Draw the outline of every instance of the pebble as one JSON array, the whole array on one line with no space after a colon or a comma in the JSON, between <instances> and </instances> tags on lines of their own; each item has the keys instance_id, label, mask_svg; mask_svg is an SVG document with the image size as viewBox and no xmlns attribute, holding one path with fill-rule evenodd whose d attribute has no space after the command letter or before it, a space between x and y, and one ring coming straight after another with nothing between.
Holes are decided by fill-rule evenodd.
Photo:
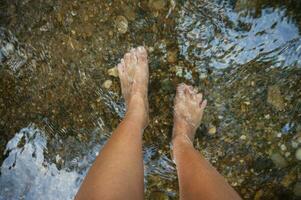
<instances>
[{"instance_id":1,"label":"pebble","mask_svg":"<svg viewBox=\"0 0 301 200\"><path fill-rule=\"evenodd\" d=\"M282 151L286 151L287 149L287 148L283 143L280 147Z\"/></svg>"},{"instance_id":2,"label":"pebble","mask_svg":"<svg viewBox=\"0 0 301 200\"><path fill-rule=\"evenodd\" d=\"M109 75L114 77L118 77L118 71L117 67L114 67L110 69L109 68L108 73Z\"/></svg>"},{"instance_id":3,"label":"pebble","mask_svg":"<svg viewBox=\"0 0 301 200\"><path fill-rule=\"evenodd\" d=\"M297 182L294 187L294 191L293 189L295 195L299 197L301 197L301 182Z\"/></svg>"},{"instance_id":4,"label":"pebble","mask_svg":"<svg viewBox=\"0 0 301 200\"><path fill-rule=\"evenodd\" d=\"M217 130L215 126L214 125L210 125L208 130L208 134L213 135L217 132Z\"/></svg>"},{"instance_id":5,"label":"pebble","mask_svg":"<svg viewBox=\"0 0 301 200\"><path fill-rule=\"evenodd\" d=\"M290 152L286 152L285 155L285 157L288 157L292 154Z\"/></svg>"},{"instance_id":6,"label":"pebble","mask_svg":"<svg viewBox=\"0 0 301 200\"><path fill-rule=\"evenodd\" d=\"M148 4L149 8L153 10L160 10L164 9L167 3L167 1L163 0L150 0Z\"/></svg>"},{"instance_id":7,"label":"pebble","mask_svg":"<svg viewBox=\"0 0 301 200\"><path fill-rule=\"evenodd\" d=\"M127 32L128 28L128 23L127 19L123 16L117 16L115 21L118 32L119 32L123 34Z\"/></svg>"},{"instance_id":8,"label":"pebble","mask_svg":"<svg viewBox=\"0 0 301 200\"><path fill-rule=\"evenodd\" d=\"M269 86L268 89L267 102L274 106L275 109L279 111L284 110L284 100L281 94L280 88L276 85L272 85L274 86Z\"/></svg>"},{"instance_id":9,"label":"pebble","mask_svg":"<svg viewBox=\"0 0 301 200\"><path fill-rule=\"evenodd\" d=\"M242 140L246 140L247 136L246 138L246 135L241 135L240 139Z\"/></svg>"},{"instance_id":10,"label":"pebble","mask_svg":"<svg viewBox=\"0 0 301 200\"><path fill-rule=\"evenodd\" d=\"M294 141L293 142L292 140L291 145L293 148L298 148L298 143Z\"/></svg>"},{"instance_id":11,"label":"pebble","mask_svg":"<svg viewBox=\"0 0 301 200\"><path fill-rule=\"evenodd\" d=\"M273 153L270 158L271 158L271 159L277 168L285 168L288 164L287 162L280 153Z\"/></svg>"},{"instance_id":12,"label":"pebble","mask_svg":"<svg viewBox=\"0 0 301 200\"><path fill-rule=\"evenodd\" d=\"M106 80L102 85L104 88L109 89L112 85L113 82L110 80Z\"/></svg>"},{"instance_id":13,"label":"pebble","mask_svg":"<svg viewBox=\"0 0 301 200\"><path fill-rule=\"evenodd\" d=\"M207 78L207 74L205 73L200 73L199 78L202 79L206 79Z\"/></svg>"},{"instance_id":14,"label":"pebble","mask_svg":"<svg viewBox=\"0 0 301 200\"><path fill-rule=\"evenodd\" d=\"M168 51L167 54L167 61L172 64L172 63L176 63L177 62L178 52L174 50L175 51Z\"/></svg>"},{"instance_id":15,"label":"pebble","mask_svg":"<svg viewBox=\"0 0 301 200\"><path fill-rule=\"evenodd\" d=\"M295 154L295 156L297 160L301 160L301 148L298 148Z\"/></svg>"},{"instance_id":16,"label":"pebble","mask_svg":"<svg viewBox=\"0 0 301 200\"><path fill-rule=\"evenodd\" d=\"M300 145L301 141L301 137L298 137L297 140L297 141Z\"/></svg>"}]
</instances>

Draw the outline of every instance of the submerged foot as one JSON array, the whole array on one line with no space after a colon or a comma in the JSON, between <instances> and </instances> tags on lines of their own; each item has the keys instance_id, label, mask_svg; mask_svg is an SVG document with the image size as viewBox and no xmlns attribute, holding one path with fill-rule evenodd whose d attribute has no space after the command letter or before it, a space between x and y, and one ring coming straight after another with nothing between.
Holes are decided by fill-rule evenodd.
<instances>
[{"instance_id":1,"label":"submerged foot","mask_svg":"<svg viewBox=\"0 0 301 200\"><path fill-rule=\"evenodd\" d=\"M149 71L148 65L147 52L144 47L138 47L125 54L124 57L118 65L118 70L121 86L122 94L125 100L127 114L133 114L142 119L145 126L147 125L148 121L148 99L147 95L148 91Z\"/></svg>"},{"instance_id":2,"label":"submerged foot","mask_svg":"<svg viewBox=\"0 0 301 200\"><path fill-rule=\"evenodd\" d=\"M183 136L188 137L191 142L193 142L196 130L200 124L203 116L203 112L207 104L207 100L203 100L203 95L197 92L197 90L192 87L185 84L181 84L177 87L177 91L174 104L174 119L173 140L178 136Z\"/></svg>"}]
</instances>

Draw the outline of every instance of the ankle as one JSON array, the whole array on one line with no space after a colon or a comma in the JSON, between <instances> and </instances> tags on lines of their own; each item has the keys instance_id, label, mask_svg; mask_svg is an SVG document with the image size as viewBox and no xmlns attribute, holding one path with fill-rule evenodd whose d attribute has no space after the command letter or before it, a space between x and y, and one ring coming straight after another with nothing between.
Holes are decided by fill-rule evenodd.
<instances>
[{"instance_id":1,"label":"ankle","mask_svg":"<svg viewBox=\"0 0 301 200\"><path fill-rule=\"evenodd\" d=\"M141 95L136 95L134 94L131 98L127 106L127 108L125 118L128 119L135 121L136 122L134 123L141 124L146 127L148 123L148 109L147 100Z\"/></svg>"}]
</instances>

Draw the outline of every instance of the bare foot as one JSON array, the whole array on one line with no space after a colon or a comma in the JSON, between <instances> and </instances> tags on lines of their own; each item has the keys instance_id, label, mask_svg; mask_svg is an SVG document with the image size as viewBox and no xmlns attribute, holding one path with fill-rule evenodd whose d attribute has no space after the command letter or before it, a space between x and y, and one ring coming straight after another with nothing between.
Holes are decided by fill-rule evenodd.
<instances>
[{"instance_id":1,"label":"bare foot","mask_svg":"<svg viewBox=\"0 0 301 200\"><path fill-rule=\"evenodd\" d=\"M118 65L118 70L121 86L122 94L125 100L126 105L127 115L130 114L136 115L138 118L143 120L144 126L147 126L148 120L148 99L147 95L148 91L149 71L148 65L147 52L144 47L138 47L125 54L124 57Z\"/></svg>"},{"instance_id":2,"label":"bare foot","mask_svg":"<svg viewBox=\"0 0 301 200\"><path fill-rule=\"evenodd\" d=\"M197 92L197 90L192 87L185 84L181 84L177 87L177 91L174 104L174 117L173 140L178 136L184 136L190 140L190 142L193 142L196 130L200 124L203 114L203 112L207 104L207 100L203 100L203 95Z\"/></svg>"}]
</instances>

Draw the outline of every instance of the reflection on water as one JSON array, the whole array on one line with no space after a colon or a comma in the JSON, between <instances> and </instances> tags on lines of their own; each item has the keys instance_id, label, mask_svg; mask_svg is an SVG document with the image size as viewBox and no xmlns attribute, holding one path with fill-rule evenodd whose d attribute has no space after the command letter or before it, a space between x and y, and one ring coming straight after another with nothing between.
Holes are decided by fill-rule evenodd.
<instances>
[{"instance_id":1,"label":"reflection on water","mask_svg":"<svg viewBox=\"0 0 301 200\"><path fill-rule=\"evenodd\" d=\"M0 195L0 199L57 199L72 199L77 190L78 185L77 180L81 176L74 172L69 172L65 170L58 170L54 163L47 163L44 159L44 154L47 149L47 142L44 134L33 126L28 127L23 129L18 133L8 142L6 150L9 156L4 161L1 168L0 186L1 188Z\"/></svg>"},{"instance_id":2,"label":"reflection on water","mask_svg":"<svg viewBox=\"0 0 301 200\"><path fill-rule=\"evenodd\" d=\"M232 6L226 4L222 6L211 2L188 1L183 7L180 13L179 23L177 29L179 33L179 43L182 55L198 66L204 67L223 68L245 64L251 61L255 61L269 60L276 66L283 67L300 65L301 46L301 42L298 28L292 17L288 16L286 8L267 8L261 9L260 13L256 17L253 10L243 10L237 13Z\"/></svg>"},{"instance_id":3,"label":"reflection on water","mask_svg":"<svg viewBox=\"0 0 301 200\"><path fill-rule=\"evenodd\" d=\"M301 194L300 180L301 124L301 70L300 3L293 1L287 2L260 0L250 2L242 0L232 1L167 1L161 0L121 1L14 1L6 0L0 3L0 109L0 160L2 164L0 178L0 199L39 199L43 193L45 199L72 199L92 162L124 114L124 104L121 97L118 78L110 70L131 47L143 44L148 48L150 61L150 112L151 122L144 135L144 154L146 199L178 199L178 189L176 171L170 157L170 139L172 124L172 104L176 85L183 81L194 85L204 92L209 102L203 124L199 130L195 145L226 178L245 199L297 199Z\"/></svg>"}]
</instances>

